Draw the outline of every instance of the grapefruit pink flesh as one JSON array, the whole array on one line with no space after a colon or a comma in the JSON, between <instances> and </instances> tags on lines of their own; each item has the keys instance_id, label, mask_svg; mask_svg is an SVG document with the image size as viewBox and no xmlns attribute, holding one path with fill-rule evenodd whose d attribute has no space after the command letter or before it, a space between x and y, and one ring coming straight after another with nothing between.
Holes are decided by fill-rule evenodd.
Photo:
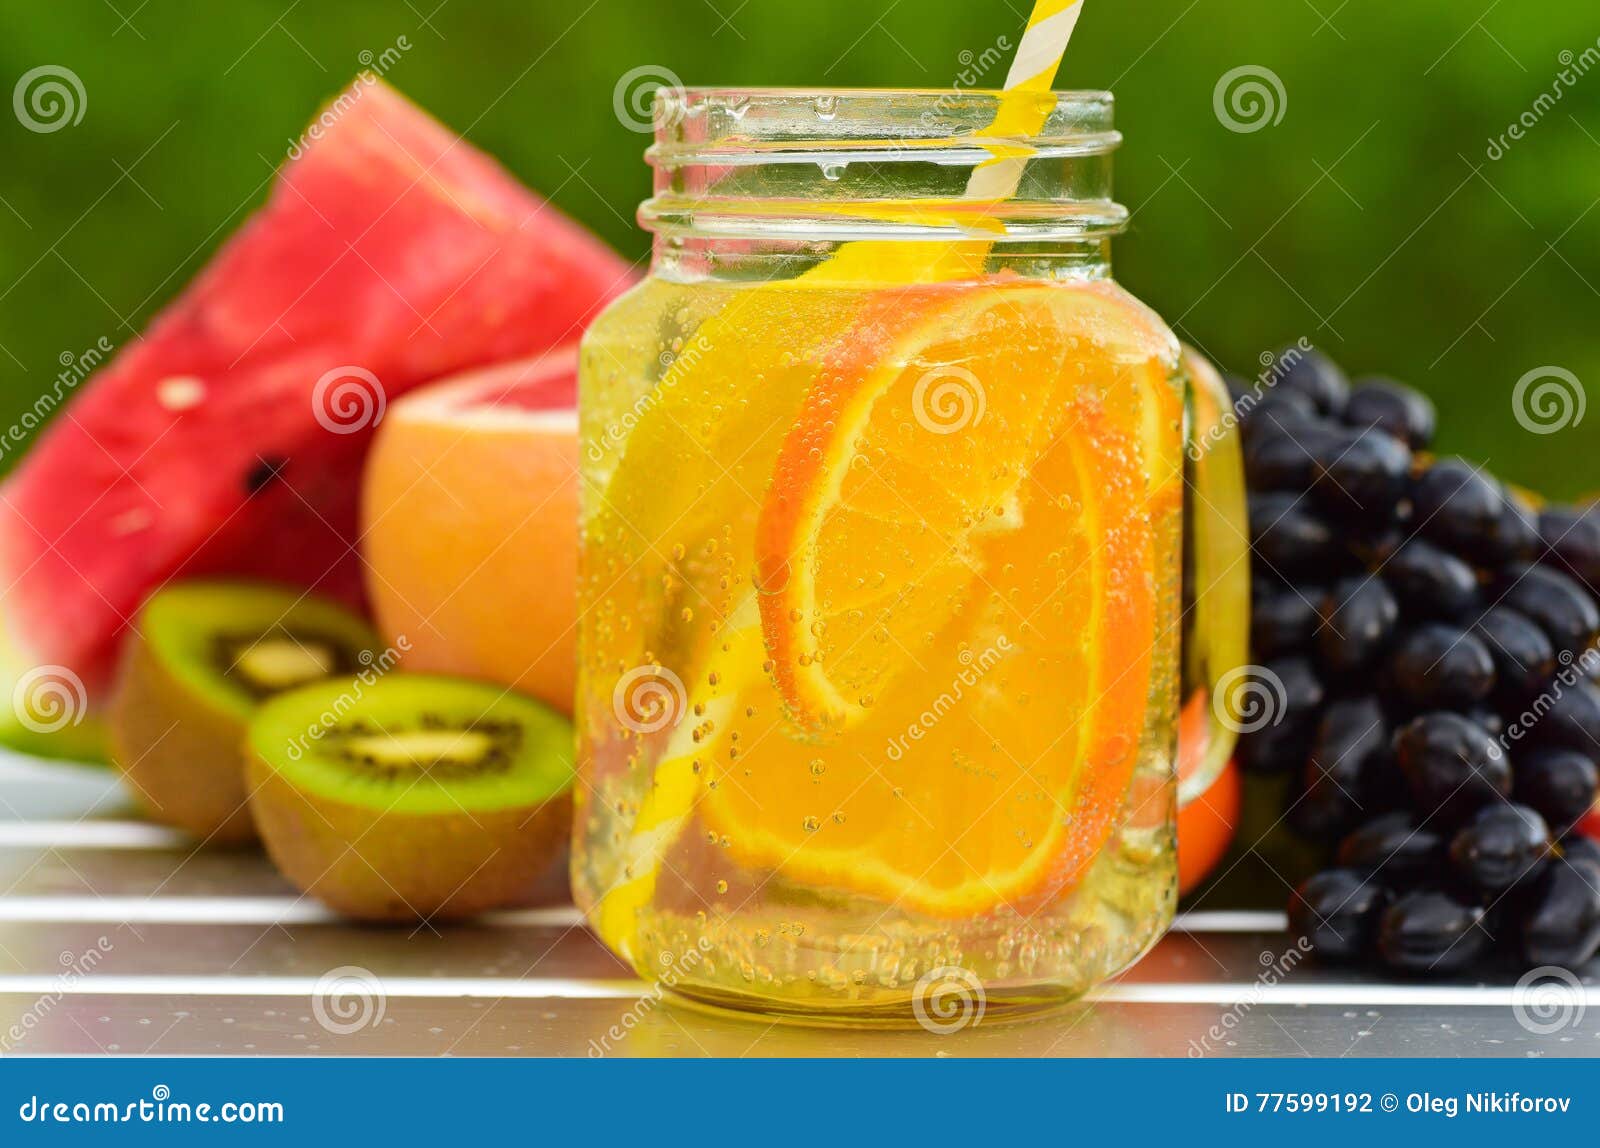
<instances>
[{"instance_id":1,"label":"grapefruit pink flesh","mask_svg":"<svg viewBox=\"0 0 1600 1148\"><path fill-rule=\"evenodd\" d=\"M0 488L0 604L12 678L38 666L62 667L84 681L92 707L106 679L121 633L147 594L176 576L229 574L264 577L319 590L359 606L364 595L356 549L360 468L382 409L408 390L443 375L538 352L576 338L588 319L631 282L631 269L604 245L380 81L357 81L320 137L283 168L267 203L215 256L185 293L87 383Z\"/></svg>"}]
</instances>

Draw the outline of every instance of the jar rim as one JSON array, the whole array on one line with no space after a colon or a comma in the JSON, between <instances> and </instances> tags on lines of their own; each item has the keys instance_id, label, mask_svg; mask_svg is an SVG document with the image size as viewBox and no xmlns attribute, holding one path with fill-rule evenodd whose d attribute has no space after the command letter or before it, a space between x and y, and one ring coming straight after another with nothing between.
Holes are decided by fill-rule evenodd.
<instances>
[{"instance_id":1,"label":"jar rim","mask_svg":"<svg viewBox=\"0 0 1600 1148\"><path fill-rule=\"evenodd\" d=\"M655 142L646 155L653 164L693 163L700 155L724 160L733 153L767 153L826 146L848 151L890 145L899 148L925 149L961 147L971 137L982 136L990 146L1009 138L989 134L999 108L1034 107L1044 120L1035 134L1010 140L1043 157L1099 154L1116 149L1122 138L1113 128L1114 96L1109 91L1077 90L1008 93L987 88L871 88L676 86L657 89L654 104Z\"/></svg>"},{"instance_id":2,"label":"jar rim","mask_svg":"<svg viewBox=\"0 0 1600 1148\"><path fill-rule=\"evenodd\" d=\"M1002 89L978 87L961 87L941 88L921 86L852 86L830 87L806 85L679 85L659 87L658 93L681 94L698 99L729 99L746 97L807 98L819 95L862 97L899 96L917 98L938 98L951 95L991 99L1003 98L1007 93ZM1031 94L1036 98L1059 103L1066 100L1112 104L1115 97L1111 91L1098 89L1052 89ZM1027 93L1012 93L1013 98L1026 98Z\"/></svg>"},{"instance_id":3,"label":"jar rim","mask_svg":"<svg viewBox=\"0 0 1600 1148\"><path fill-rule=\"evenodd\" d=\"M670 87L657 90L654 109L655 141L645 154L654 171L654 196L640 208L639 221L660 238L765 239L776 237L833 242L864 238L951 240L981 235L994 244L1098 241L1121 230L1128 212L1110 198L1110 155L1123 139L1112 125L1114 97L1106 91L1004 93L990 89ZM1020 166L1019 193L1000 203L965 199L969 173L1002 157ZM1039 129L1028 136L995 134L997 115L1031 112L1018 118Z\"/></svg>"}]
</instances>

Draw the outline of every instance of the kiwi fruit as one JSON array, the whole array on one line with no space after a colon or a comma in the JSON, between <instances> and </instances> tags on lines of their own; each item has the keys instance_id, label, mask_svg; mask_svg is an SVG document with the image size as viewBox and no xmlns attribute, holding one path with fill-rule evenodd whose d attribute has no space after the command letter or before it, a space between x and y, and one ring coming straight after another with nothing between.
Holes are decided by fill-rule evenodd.
<instances>
[{"instance_id":1,"label":"kiwi fruit","mask_svg":"<svg viewBox=\"0 0 1600 1148\"><path fill-rule=\"evenodd\" d=\"M153 819L187 831L214 845L245 844L256 837L248 809L243 750L246 721L261 702L281 690L332 676L348 680L371 664L381 646L374 632L360 618L332 602L271 584L229 581L194 581L174 584L153 594L141 608L125 647L109 711L108 734L114 760Z\"/></svg>"},{"instance_id":2,"label":"kiwi fruit","mask_svg":"<svg viewBox=\"0 0 1600 1148\"><path fill-rule=\"evenodd\" d=\"M290 882L347 916L374 921L450 920L527 901L540 878L562 852L570 827L574 748L572 726L561 714L526 696L484 683L444 676L393 674L356 688L331 680L276 695L257 709L246 735L252 813L268 853Z\"/></svg>"}]
</instances>

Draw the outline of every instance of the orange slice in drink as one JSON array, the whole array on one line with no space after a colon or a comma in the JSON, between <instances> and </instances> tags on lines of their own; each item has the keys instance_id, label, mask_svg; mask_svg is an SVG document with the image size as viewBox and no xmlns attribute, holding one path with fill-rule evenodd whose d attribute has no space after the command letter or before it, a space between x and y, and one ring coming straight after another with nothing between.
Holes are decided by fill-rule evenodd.
<instances>
[{"instance_id":1,"label":"orange slice in drink","mask_svg":"<svg viewBox=\"0 0 1600 1148\"><path fill-rule=\"evenodd\" d=\"M976 575L976 543L987 534L1012 530L1033 441L1046 423L1050 385L1018 364L1001 364L1022 327L1054 330L1044 295L1021 307L1009 299L998 307L987 294L933 289L888 294L867 307L855 335L824 364L781 448L756 530L756 577L764 633L787 710L798 726L822 735L856 726L909 662L908 646L943 623L952 597L960 594ZM974 339L993 338L986 369L989 381L966 365ZM1011 451L994 452L1002 440L1015 444ZM907 326L906 311L926 316ZM989 397L999 378L1005 389Z\"/></svg>"},{"instance_id":2,"label":"orange slice in drink","mask_svg":"<svg viewBox=\"0 0 1600 1148\"><path fill-rule=\"evenodd\" d=\"M804 884L861 893L936 916L969 916L1007 905L1026 912L1074 885L1119 822L1150 711L1153 662L1170 638L1156 632L1157 596L1171 580L1156 564L1173 558L1156 511L1172 512L1169 470L1180 454L1173 340L1157 322L1113 286L1009 285L997 291L923 289L886 298L866 311L856 337L825 362L778 456L755 536L758 603L771 681L785 720L752 718L738 731L750 751L717 766L700 814L738 858ZM759 715L766 697L751 688L743 713Z\"/></svg>"},{"instance_id":3,"label":"orange slice in drink","mask_svg":"<svg viewBox=\"0 0 1600 1148\"><path fill-rule=\"evenodd\" d=\"M893 294L872 307L846 349L833 355L804 402L780 454L757 530L756 561L763 625L779 688L795 723L818 734L851 728L867 715L884 689L915 661L914 649L949 618L953 604L982 574L984 542L1019 530L1021 501L1037 489L1036 464L1075 446L1048 440L1086 436L1059 416L1076 397L1075 418L1116 424L1139 440L1102 475L1108 488L1131 466L1130 487L1168 501L1182 465L1169 430L1181 407L1171 387L1112 386L1097 357L1127 358L1107 337L1129 322L1129 301L1089 288L1013 288L999 294L931 289ZM1147 329L1132 361L1161 370Z\"/></svg>"}]
</instances>

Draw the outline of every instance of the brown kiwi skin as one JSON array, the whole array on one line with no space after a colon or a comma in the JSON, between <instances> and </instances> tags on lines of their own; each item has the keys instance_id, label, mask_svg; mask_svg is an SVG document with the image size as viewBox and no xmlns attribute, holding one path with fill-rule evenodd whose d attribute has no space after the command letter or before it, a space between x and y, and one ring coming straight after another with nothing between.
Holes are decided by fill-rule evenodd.
<instances>
[{"instance_id":1,"label":"brown kiwi skin","mask_svg":"<svg viewBox=\"0 0 1600 1148\"><path fill-rule=\"evenodd\" d=\"M112 758L129 782L137 798L155 821L186 831L209 845L242 846L256 841L255 827L249 811L242 744L244 723L237 717L202 702L156 658L143 638L134 633L128 639L110 709L108 727Z\"/></svg>"},{"instance_id":2,"label":"brown kiwi skin","mask_svg":"<svg viewBox=\"0 0 1600 1148\"><path fill-rule=\"evenodd\" d=\"M378 923L463 920L489 910L528 904L567 845L573 811L569 789L536 806L493 811L462 811L426 815L380 810L338 802L300 790L270 763L252 754L245 774L252 791L250 807L260 836L279 871L298 888L349 918Z\"/></svg>"}]
</instances>

